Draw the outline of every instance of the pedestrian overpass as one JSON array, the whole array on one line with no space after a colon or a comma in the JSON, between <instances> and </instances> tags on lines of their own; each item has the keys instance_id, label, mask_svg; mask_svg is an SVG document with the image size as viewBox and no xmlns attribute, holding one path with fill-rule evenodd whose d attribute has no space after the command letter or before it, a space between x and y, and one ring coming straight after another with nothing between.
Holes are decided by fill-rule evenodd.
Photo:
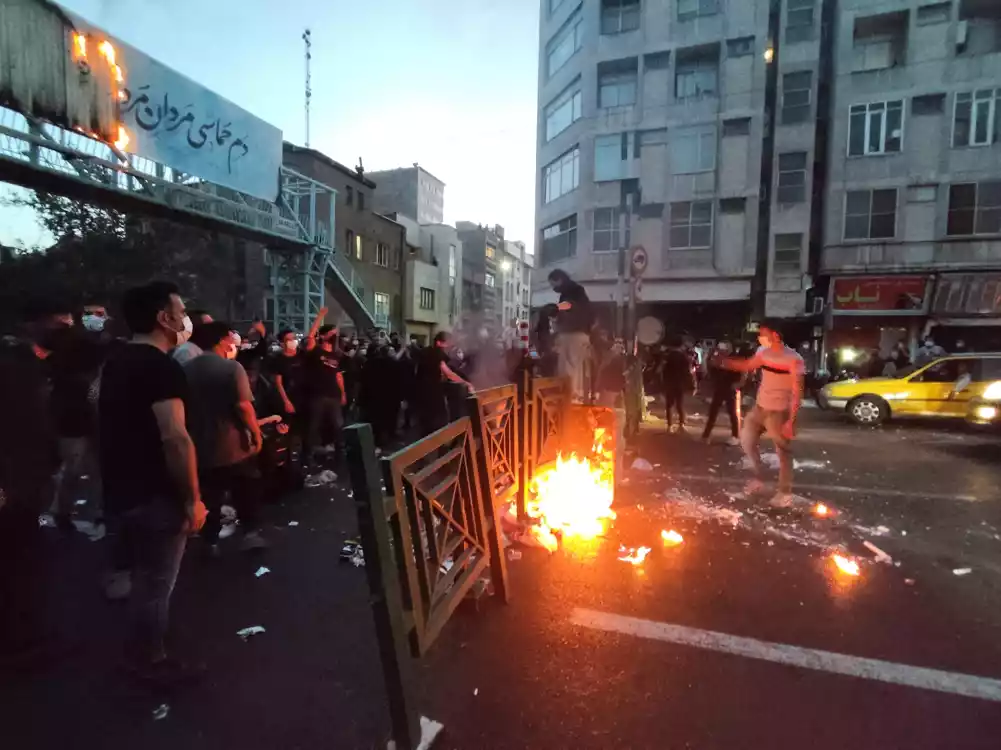
<instances>
[{"instance_id":1,"label":"pedestrian overpass","mask_svg":"<svg viewBox=\"0 0 1001 750\"><path fill-rule=\"evenodd\" d=\"M273 178L280 183L276 201L265 200L125 150L125 145L56 125L39 115L39 102L64 94L60 89L52 96L45 88L46 84L56 89L77 72L43 79L25 94L24 68L37 64L0 54L0 159L0 180L133 214L140 213L226 233L263 245L270 272L270 322L275 330L285 327L306 330L323 305L326 289L360 329L375 325L373 313L366 301L364 285L348 259L337 251L334 207L336 190L281 165ZM65 34L69 47L78 37L72 22L49 3L27 0L0 0L0 11L21 11L30 4L32 14L45 13L56 19L55 39ZM116 102L112 123L121 121L126 89L112 92ZM0 13L6 24L15 17ZM97 75L88 69L85 75L95 79ZM36 49L45 40L34 39Z\"/></svg>"}]
</instances>

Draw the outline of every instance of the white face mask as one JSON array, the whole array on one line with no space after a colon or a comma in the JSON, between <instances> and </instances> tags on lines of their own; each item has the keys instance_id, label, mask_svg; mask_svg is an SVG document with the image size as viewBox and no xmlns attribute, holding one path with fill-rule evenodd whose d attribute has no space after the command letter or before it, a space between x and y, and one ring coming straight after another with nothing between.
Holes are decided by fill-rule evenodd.
<instances>
[{"instance_id":1,"label":"white face mask","mask_svg":"<svg viewBox=\"0 0 1001 750\"><path fill-rule=\"evenodd\" d=\"M189 316L185 315L182 320L182 327L181 331L177 332L177 347L187 342L190 338L193 331L193 324Z\"/></svg>"},{"instance_id":2,"label":"white face mask","mask_svg":"<svg viewBox=\"0 0 1001 750\"><path fill-rule=\"evenodd\" d=\"M86 330L94 332L99 332L103 330L105 325L105 318L95 315L87 315L82 316L82 325Z\"/></svg>"},{"instance_id":3,"label":"white face mask","mask_svg":"<svg viewBox=\"0 0 1001 750\"><path fill-rule=\"evenodd\" d=\"M285 342L285 350L292 352L296 352L299 346L299 341L294 338Z\"/></svg>"}]
</instances>

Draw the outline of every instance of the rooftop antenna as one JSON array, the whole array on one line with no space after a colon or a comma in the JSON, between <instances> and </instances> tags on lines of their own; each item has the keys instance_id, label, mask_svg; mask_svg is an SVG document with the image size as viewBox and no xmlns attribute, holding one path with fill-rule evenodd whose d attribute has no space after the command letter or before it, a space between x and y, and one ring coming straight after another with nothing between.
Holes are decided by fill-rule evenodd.
<instances>
[{"instance_id":1,"label":"rooftop antenna","mask_svg":"<svg viewBox=\"0 0 1001 750\"><path fill-rule=\"evenodd\" d=\"M302 36L305 47L305 147L310 148L310 111L311 89L311 33L309 28L306 28Z\"/></svg>"}]
</instances>

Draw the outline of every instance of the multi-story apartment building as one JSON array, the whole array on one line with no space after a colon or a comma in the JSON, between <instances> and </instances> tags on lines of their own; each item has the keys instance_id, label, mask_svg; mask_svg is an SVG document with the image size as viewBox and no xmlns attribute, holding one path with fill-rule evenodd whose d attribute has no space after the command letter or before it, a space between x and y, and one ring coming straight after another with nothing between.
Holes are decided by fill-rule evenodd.
<instances>
[{"instance_id":1,"label":"multi-story apartment building","mask_svg":"<svg viewBox=\"0 0 1001 750\"><path fill-rule=\"evenodd\" d=\"M805 305L802 277L778 287L788 292L775 297L764 294L774 272L767 188L774 160L772 132L776 73L773 65L781 5L770 0L542 0L539 69L538 184L536 215L539 272L534 304L552 301L553 294L543 283L550 269L560 267L581 282L608 322L616 295L620 246L643 246L649 258L641 289L641 314L658 315L671 327L712 335L741 329L751 312L752 297L760 311L799 313ZM809 161L814 151L813 104L816 98L820 12L797 15L797 23L811 28L795 53L797 77L789 78L785 104L798 151ZM805 259L783 243L779 250L782 269L806 271ZM809 224L809 190L796 197ZM794 232L799 220L789 215L782 234ZM784 0L788 6L803 6L802 0ZM783 165L800 164L802 160L786 158Z\"/></svg>"},{"instance_id":2,"label":"multi-story apartment building","mask_svg":"<svg viewBox=\"0 0 1001 750\"><path fill-rule=\"evenodd\" d=\"M500 252L500 277L498 281L501 292L501 304L498 310L497 321L503 327L511 326L512 321L527 320L531 307L531 276L534 264L534 256L528 252L524 242L505 240Z\"/></svg>"},{"instance_id":3,"label":"multi-story apartment building","mask_svg":"<svg viewBox=\"0 0 1001 750\"><path fill-rule=\"evenodd\" d=\"M481 323L496 324L498 320L500 293L497 288L499 281L499 254L504 242L504 228L498 225L491 227L465 221L458 221L455 226L462 245L462 307L463 315Z\"/></svg>"},{"instance_id":4,"label":"multi-story apartment building","mask_svg":"<svg viewBox=\"0 0 1001 750\"><path fill-rule=\"evenodd\" d=\"M415 219L420 224L441 224L444 220L444 190L446 184L415 163L412 167L370 172L369 177L378 184L374 196L374 209L381 213L398 212Z\"/></svg>"},{"instance_id":5,"label":"multi-story apartment building","mask_svg":"<svg viewBox=\"0 0 1001 750\"><path fill-rule=\"evenodd\" d=\"M818 270L831 277L828 294L828 351L844 345L887 349L900 339L915 343L920 334L935 327L937 340L949 348L960 338L976 349L1001 349L1001 2L995 0L839 0L834 20L832 111L822 253Z\"/></svg>"}]
</instances>

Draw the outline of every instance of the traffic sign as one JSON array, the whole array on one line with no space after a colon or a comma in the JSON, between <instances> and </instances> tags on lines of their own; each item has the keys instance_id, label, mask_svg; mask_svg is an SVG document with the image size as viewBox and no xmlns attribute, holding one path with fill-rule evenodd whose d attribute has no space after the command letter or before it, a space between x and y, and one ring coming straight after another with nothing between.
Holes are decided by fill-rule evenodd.
<instances>
[{"instance_id":1,"label":"traffic sign","mask_svg":"<svg viewBox=\"0 0 1001 750\"><path fill-rule=\"evenodd\" d=\"M645 248L641 246L635 246L631 252L631 266L633 275L637 277L642 276L648 264L648 257Z\"/></svg>"}]
</instances>

